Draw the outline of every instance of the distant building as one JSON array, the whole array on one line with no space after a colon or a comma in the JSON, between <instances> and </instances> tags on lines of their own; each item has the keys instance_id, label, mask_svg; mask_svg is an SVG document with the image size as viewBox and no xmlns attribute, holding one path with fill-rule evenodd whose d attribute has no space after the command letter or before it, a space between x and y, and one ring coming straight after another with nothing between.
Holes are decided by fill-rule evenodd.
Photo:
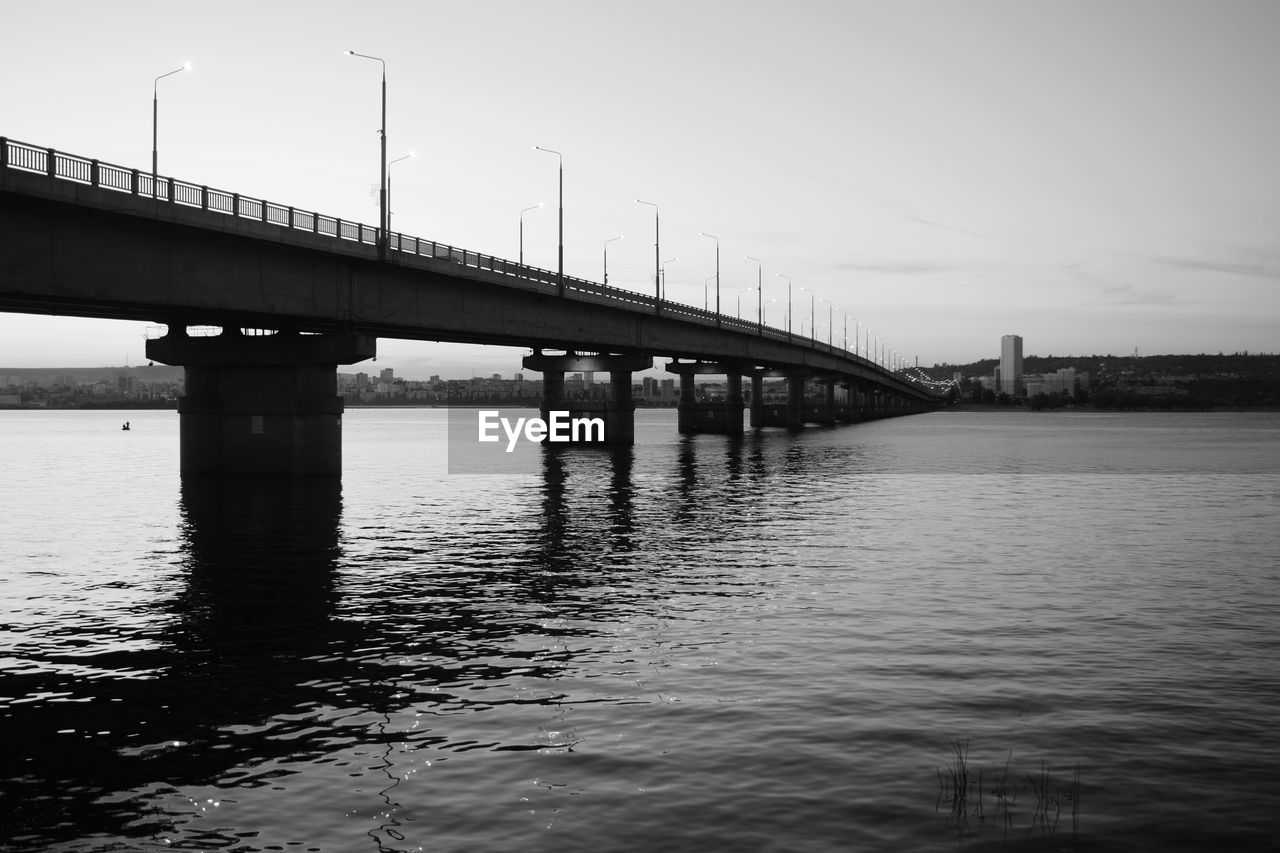
<instances>
[{"instance_id":1,"label":"distant building","mask_svg":"<svg viewBox=\"0 0 1280 853\"><path fill-rule=\"evenodd\" d=\"M999 385L1001 391L1012 396L1018 396L1022 389L1023 362L1022 345L1022 338L1017 335L1006 335L1001 338L1001 354L999 370Z\"/></svg>"}]
</instances>

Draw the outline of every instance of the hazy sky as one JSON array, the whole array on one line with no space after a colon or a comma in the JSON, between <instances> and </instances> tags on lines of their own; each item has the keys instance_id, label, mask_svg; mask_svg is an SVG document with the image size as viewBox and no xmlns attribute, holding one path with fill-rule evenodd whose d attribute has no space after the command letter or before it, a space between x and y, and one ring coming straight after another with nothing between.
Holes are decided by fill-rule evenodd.
<instances>
[{"instance_id":1,"label":"hazy sky","mask_svg":"<svg viewBox=\"0 0 1280 853\"><path fill-rule=\"evenodd\" d=\"M557 157L532 149L537 144L564 154L566 273L598 280L608 237L610 284L652 293L654 211L634 198L659 204L668 297L701 306L715 247L700 231L720 235L724 309L755 315L755 256L762 260L767 319L782 324L791 275L797 328L808 325L811 289L885 340L923 365L998 357L1000 335L1021 334L1027 355L1276 351L1280 328L1280 6L1275 0L842 1L514 2L68 2L47 4L0 0L7 36L0 57L0 135L132 167L150 168L152 80L190 60L194 69L159 81L159 168L162 174L376 224L380 65L342 54L348 48L387 60L389 158L417 152L393 168L393 229L515 259L521 208L545 203L525 216L525 261L556 268ZM0 365L108 365L142 361L145 324L0 315ZM409 374L515 371L521 351L382 340L378 364ZM825 338L828 303L818 302L818 335ZM835 340L844 335L844 315L836 312Z\"/></svg>"}]
</instances>

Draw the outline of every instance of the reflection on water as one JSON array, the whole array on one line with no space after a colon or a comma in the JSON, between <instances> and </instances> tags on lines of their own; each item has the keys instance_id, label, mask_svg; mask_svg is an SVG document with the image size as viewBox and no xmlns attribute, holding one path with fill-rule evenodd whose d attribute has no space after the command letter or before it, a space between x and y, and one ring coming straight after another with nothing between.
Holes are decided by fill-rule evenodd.
<instances>
[{"instance_id":1,"label":"reflection on water","mask_svg":"<svg viewBox=\"0 0 1280 853\"><path fill-rule=\"evenodd\" d=\"M15 850L202 849L255 850L948 849L976 842L1016 850L1046 836L1044 811L1027 776L1043 765L1059 780L1080 762L1069 814L1050 841L1087 849L1199 849L1219 841L1268 850L1280 744L1269 716L1280 689L1270 672L1276 642L1275 475L1105 476L994 477L956 476L882 475L898 459L941 466L952 448L1006 423L992 419L958 437L939 419L737 437L673 435L631 448L545 447L504 476L443 476L444 461L420 450L421 414L392 413L349 451L347 480L174 479L177 519L117 547L29 542L2 561L26 572L6 580L5 655L0 671L0 836ZM1021 797L986 801L1001 828L937 813L938 779L955 738L973 742L972 769L993 772L1012 754ZM83 469L61 475L69 512L105 516L93 492L119 472L85 484ZM1159 455L1112 422L1107 442ZM38 513L5 504L21 530L45 523ZM1049 419L1057 440L1090 437ZM136 503L164 483L134 486ZM144 418L128 438L148 435Z\"/></svg>"}]
</instances>

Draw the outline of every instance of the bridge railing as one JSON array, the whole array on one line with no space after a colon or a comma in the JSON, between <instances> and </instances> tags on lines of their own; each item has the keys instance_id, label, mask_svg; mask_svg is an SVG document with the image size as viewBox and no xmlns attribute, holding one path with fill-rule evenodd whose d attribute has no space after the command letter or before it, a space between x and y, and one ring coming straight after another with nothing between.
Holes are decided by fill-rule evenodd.
<instances>
[{"instance_id":1,"label":"bridge railing","mask_svg":"<svg viewBox=\"0 0 1280 853\"><path fill-rule=\"evenodd\" d=\"M379 244L379 229L361 223L146 172L0 137L0 167L28 172L168 203L367 245ZM548 293L559 293L562 285L565 297L613 304L788 343L854 360L869 368L889 373L888 369L852 351L810 339L761 323L753 322L579 278L562 276L555 272L412 236L392 232L387 235L387 249L404 258L424 258L447 261L502 276L508 286Z\"/></svg>"}]
</instances>

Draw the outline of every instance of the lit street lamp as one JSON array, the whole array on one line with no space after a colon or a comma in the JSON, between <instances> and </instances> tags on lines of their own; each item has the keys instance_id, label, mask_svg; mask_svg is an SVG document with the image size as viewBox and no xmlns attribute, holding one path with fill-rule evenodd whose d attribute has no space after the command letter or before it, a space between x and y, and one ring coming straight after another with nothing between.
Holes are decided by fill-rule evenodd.
<instances>
[{"instance_id":1,"label":"lit street lamp","mask_svg":"<svg viewBox=\"0 0 1280 853\"><path fill-rule=\"evenodd\" d=\"M624 235L618 235L618 236L605 240L603 244L603 284L608 285L607 256L607 247L610 242L622 239Z\"/></svg>"},{"instance_id":2,"label":"lit street lamp","mask_svg":"<svg viewBox=\"0 0 1280 853\"><path fill-rule=\"evenodd\" d=\"M386 119L386 98L387 88L385 59L356 52L352 50L345 50L346 55L377 61L382 65L381 99L381 126L380 130L381 142L380 189L379 253L380 258L385 260L388 246L388 210L387 185L388 177Z\"/></svg>"},{"instance_id":3,"label":"lit street lamp","mask_svg":"<svg viewBox=\"0 0 1280 853\"><path fill-rule=\"evenodd\" d=\"M718 326L720 322L720 249L718 237L701 231L700 235L715 240L716 246L716 271L715 275L717 299L716 306L716 321ZM705 294L705 286L704 289L704 308L706 303Z\"/></svg>"},{"instance_id":4,"label":"lit street lamp","mask_svg":"<svg viewBox=\"0 0 1280 853\"><path fill-rule=\"evenodd\" d=\"M661 297L665 300L665 269L666 265L679 260L678 256L663 262L660 267L662 284L661 289Z\"/></svg>"},{"instance_id":5,"label":"lit street lamp","mask_svg":"<svg viewBox=\"0 0 1280 853\"><path fill-rule=\"evenodd\" d=\"M660 248L660 229L659 208L656 203L636 199L634 202L654 207L655 212L655 309L661 298L660 285L661 279Z\"/></svg>"},{"instance_id":6,"label":"lit street lamp","mask_svg":"<svg viewBox=\"0 0 1280 853\"><path fill-rule=\"evenodd\" d=\"M815 301L815 295L813 291L806 287L802 287L801 290L805 292L810 292L811 296L811 305L810 324L811 342L813 342L815 333L814 324L814 316L816 304Z\"/></svg>"},{"instance_id":7,"label":"lit street lamp","mask_svg":"<svg viewBox=\"0 0 1280 853\"><path fill-rule=\"evenodd\" d=\"M757 262L758 272L757 292L758 310L758 329L762 334L763 326L763 309L762 286L762 262L757 258L750 256L744 256L746 260L751 260Z\"/></svg>"},{"instance_id":8,"label":"lit street lamp","mask_svg":"<svg viewBox=\"0 0 1280 853\"><path fill-rule=\"evenodd\" d=\"M523 222L524 214L528 212L542 207L544 203L540 202L536 204L521 210L519 216L519 251L518 260L519 264L523 266Z\"/></svg>"},{"instance_id":9,"label":"lit street lamp","mask_svg":"<svg viewBox=\"0 0 1280 853\"><path fill-rule=\"evenodd\" d=\"M392 183L391 179L390 168L397 163L407 159L411 159L415 157L415 152L411 151L409 153L393 160L388 163L387 188L387 203L388 207L387 214L388 231L390 229L391 217L393 212L391 206L391 197Z\"/></svg>"},{"instance_id":10,"label":"lit street lamp","mask_svg":"<svg viewBox=\"0 0 1280 853\"><path fill-rule=\"evenodd\" d=\"M191 69L191 62L186 62L182 67L158 76L153 83L153 139L152 162L152 194L153 198L157 196L158 146L158 83L160 79Z\"/></svg>"},{"instance_id":11,"label":"lit street lamp","mask_svg":"<svg viewBox=\"0 0 1280 853\"><path fill-rule=\"evenodd\" d=\"M558 295L564 296L564 281L563 258L564 241L563 224L563 157L561 152L535 145L533 149L556 155L559 161L559 199L558 252Z\"/></svg>"},{"instance_id":12,"label":"lit street lamp","mask_svg":"<svg viewBox=\"0 0 1280 853\"><path fill-rule=\"evenodd\" d=\"M786 325L786 332L790 338L792 330L792 280L790 276L776 272L775 276L785 278L788 282L788 303Z\"/></svg>"}]
</instances>

